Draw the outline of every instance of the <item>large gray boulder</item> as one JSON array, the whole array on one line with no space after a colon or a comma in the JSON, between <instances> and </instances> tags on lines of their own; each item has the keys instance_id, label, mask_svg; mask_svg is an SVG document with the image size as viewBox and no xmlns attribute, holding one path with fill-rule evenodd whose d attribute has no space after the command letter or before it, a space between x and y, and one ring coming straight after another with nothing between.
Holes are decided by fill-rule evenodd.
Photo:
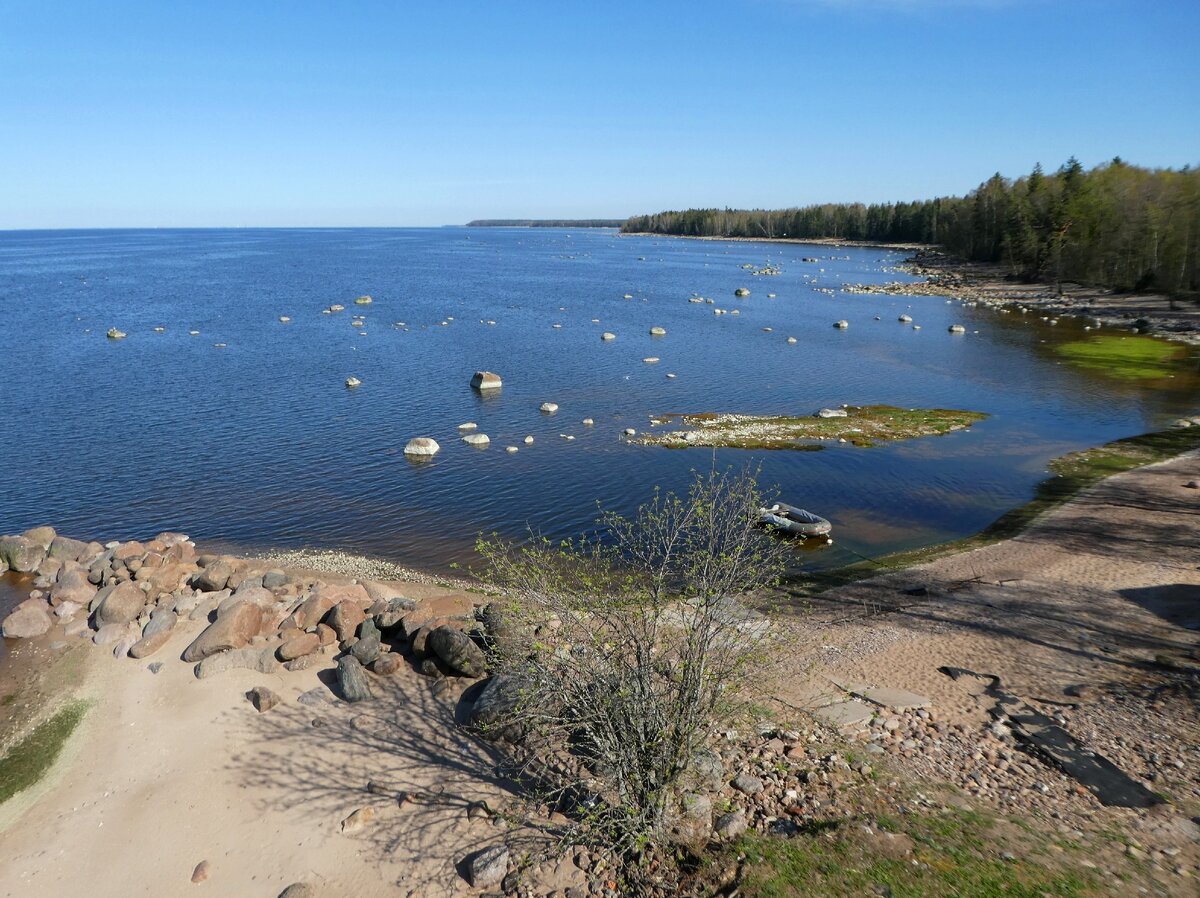
<instances>
[{"instance_id":1,"label":"large gray boulder","mask_svg":"<svg viewBox=\"0 0 1200 898\"><path fill-rule=\"evenodd\" d=\"M43 635L50 629L52 621L47 607L43 601L30 599L18 605L4 620L0 627L0 633L7 638L30 638Z\"/></svg>"},{"instance_id":2,"label":"large gray boulder","mask_svg":"<svg viewBox=\"0 0 1200 898\"><path fill-rule=\"evenodd\" d=\"M225 588L234 573L233 563L223 557L214 560L197 572L192 578L192 585L203 591L210 592L220 591Z\"/></svg>"},{"instance_id":3,"label":"large gray boulder","mask_svg":"<svg viewBox=\"0 0 1200 898\"><path fill-rule=\"evenodd\" d=\"M73 602L81 606L89 605L96 594L96 588L88 581L88 571L76 562L67 560L59 573L56 581L50 592L50 604L56 606L66 602Z\"/></svg>"},{"instance_id":4,"label":"large gray boulder","mask_svg":"<svg viewBox=\"0 0 1200 898\"><path fill-rule=\"evenodd\" d=\"M110 623L102 626L93 634L92 639L93 643L97 645L111 645L124 639L130 635L130 625L127 623Z\"/></svg>"},{"instance_id":5,"label":"large gray boulder","mask_svg":"<svg viewBox=\"0 0 1200 898\"><path fill-rule=\"evenodd\" d=\"M44 551L48 550L57 534L53 527L45 526L39 526L31 529L22 534L24 538L40 546Z\"/></svg>"},{"instance_id":6,"label":"large gray boulder","mask_svg":"<svg viewBox=\"0 0 1200 898\"><path fill-rule=\"evenodd\" d=\"M346 654L338 660L337 673L340 688L343 698L350 703L372 699L373 695L365 670L356 658Z\"/></svg>"},{"instance_id":7,"label":"large gray boulder","mask_svg":"<svg viewBox=\"0 0 1200 898\"><path fill-rule=\"evenodd\" d=\"M39 567L45 557L45 547L25 536L5 536L0 538L0 559L3 559L11 570L22 573L34 572Z\"/></svg>"},{"instance_id":8,"label":"large gray boulder","mask_svg":"<svg viewBox=\"0 0 1200 898\"><path fill-rule=\"evenodd\" d=\"M523 694L522 684L510 674L500 674L490 678L479 693L467 721L489 739L507 739L517 742L521 729L515 717Z\"/></svg>"},{"instance_id":9,"label":"large gray boulder","mask_svg":"<svg viewBox=\"0 0 1200 898\"><path fill-rule=\"evenodd\" d=\"M369 605L370 599L365 589L358 585L346 586L338 586L323 584L314 589L308 597L298 606L288 620L297 628L303 630L313 630L338 603L349 601L360 606Z\"/></svg>"},{"instance_id":10,"label":"large gray boulder","mask_svg":"<svg viewBox=\"0 0 1200 898\"><path fill-rule=\"evenodd\" d=\"M54 582L63 566L61 560L44 557L43 560L36 570L38 577L34 584L35 588L46 589Z\"/></svg>"},{"instance_id":11,"label":"large gray boulder","mask_svg":"<svg viewBox=\"0 0 1200 898\"><path fill-rule=\"evenodd\" d=\"M55 536L50 545L47 553L49 557L59 559L65 562L70 561L77 562L90 551L88 544L82 541L60 536Z\"/></svg>"},{"instance_id":12,"label":"large gray boulder","mask_svg":"<svg viewBox=\"0 0 1200 898\"><path fill-rule=\"evenodd\" d=\"M447 625L442 625L431 631L426 646L454 672L471 677L479 677L485 675L487 668L486 657L480 648L462 631Z\"/></svg>"},{"instance_id":13,"label":"large gray boulder","mask_svg":"<svg viewBox=\"0 0 1200 898\"><path fill-rule=\"evenodd\" d=\"M283 642L277 650L277 656L281 661L288 662L312 654L320 648L321 644L318 634L314 633L302 633ZM294 633L300 631L288 631Z\"/></svg>"},{"instance_id":14,"label":"large gray boulder","mask_svg":"<svg viewBox=\"0 0 1200 898\"><path fill-rule=\"evenodd\" d=\"M129 651L130 656L138 659L150 656L162 648L171 637L171 633L178 620L177 614L173 611L165 609L156 609L143 631L140 639L132 645Z\"/></svg>"},{"instance_id":15,"label":"large gray boulder","mask_svg":"<svg viewBox=\"0 0 1200 898\"><path fill-rule=\"evenodd\" d=\"M711 835L713 823L713 811L712 798L702 793L686 793L680 797L679 803L670 816L669 823L669 835L672 841L678 844L700 847L708 842Z\"/></svg>"},{"instance_id":16,"label":"large gray boulder","mask_svg":"<svg viewBox=\"0 0 1200 898\"><path fill-rule=\"evenodd\" d=\"M275 658L273 647L246 648L222 652L208 657L195 666L195 677L202 679L234 669L247 669L266 674L275 672L279 665Z\"/></svg>"},{"instance_id":17,"label":"large gray boulder","mask_svg":"<svg viewBox=\"0 0 1200 898\"><path fill-rule=\"evenodd\" d=\"M362 585L372 603L379 602L390 602L395 599L402 599L407 602L409 608L415 607L415 601L407 598L405 588L407 584L385 581L365 581Z\"/></svg>"},{"instance_id":18,"label":"large gray boulder","mask_svg":"<svg viewBox=\"0 0 1200 898\"><path fill-rule=\"evenodd\" d=\"M405 455L418 457L431 456L437 454L440 450L440 446L437 441L429 437L417 437L408 441L403 451Z\"/></svg>"},{"instance_id":19,"label":"large gray boulder","mask_svg":"<svg viewBox=\"0 0 1200 898\"><path fill-rule=\"evenodd\" d=\"M125 581L101 590L95 597L95 618L97 627L115 623L124 624L138 617L146 603L146 594L132 581Z\"/></svg>"},{"instance_id":20,"label":"large gray boulder","mask_svg":"<svg viewBox=\"0 0 1200 898\"><path fill-rule=\"evenodd\" d=\"M381 643L378 637L366 639L357 639L349 650L351 655L355 658L365 667L372 665L380 656L382 651Z\"/></svg>"},{"instance_id":21,"label":"large gray boulder","mask_svg":"<svg viewBox=\"0 0 1200 898\"><path fill-rule=\"evenodd\" d=\"M502 384L502 380L499 375L489 371L477 371L473 376L470 384L472 388L481 391L495 390L501 388Z\"/></svg>"},{"instance_id":22,"label":"large gray boulder","mask_svg":"<svg viewBox=\"0 0 1200 898\"><path fill-rule=\"evenodd\" d=\"M381 630L393 630L403 622L405 615L417 608L417 601L404 597L395 597L385 601L376 602L370 609L377 628Z\"/></svg>"},{"instance_id":23,"label":"large gray boulder","mask_svg":"<svg viewBox=\"0 0 1200 898\"><path fill-rule=\"evenodd\" d=\"M488 888L500 884L507 872L510 856L508 848L503 845L496 845L477 852L465 860L466 877L471 886L478 889Z\"/></svg>"},{"instance_id":24,"label":"large gray boulder","mask_svg":"<svg viewBox=\"0 0 1200 898\"><path fill-rule=\"evenodd\" d=\"M334 629L340 642L348 639L355 634L358 628L366 619L366 614L359 604L349 602L341 602L332 609L325 617L324 622Z\"/></svg>"},{"instance_id":25,"label":"large gray boulder","mask_svg":"<svg viewBox=\"0 0 1200 898\"><path fill-rule=\"evenodd\" d=\"M693 754L684 777L685 781L701 791L717 792L723 787L727 777L727 773L721 757L713 750L706 748L701 748Z\"/></svg>"},{"instance_id":26,"label":"large gray boulder","mask_svg":"<svg viewBox=\"0 0 1200 898\"><path fill-rule=\"evenodd\" d=\"M217 620L211 624L186 648L182 656L184 661L196 662L218 653L247 646L252 638L258 634L263 622L263 610L253 602L240 602L229 608L218 616Z\"/></svg>"}]
</instances>

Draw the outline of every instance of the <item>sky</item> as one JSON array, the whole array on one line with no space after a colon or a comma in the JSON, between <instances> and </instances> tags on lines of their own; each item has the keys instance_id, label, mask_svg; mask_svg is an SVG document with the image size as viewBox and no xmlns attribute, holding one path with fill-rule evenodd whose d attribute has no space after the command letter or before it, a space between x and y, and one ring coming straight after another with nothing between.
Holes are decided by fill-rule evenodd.
<instances>
[{"instance_id":1,"label":"sky","mask_svg":"<svg viewBox=\"0 0 1200 898\"><path fill-rule=\"evenodd\" d=\"M1200 0L736 0L355 2L0 0L0 228L445 225L480 218L611 217L700 206L783 207L830 201L895 201L967 192L994 172L1019 176L1037 163L1054 170L1073 154L1088 167L1116 157L1155 168L1200 164Z\"/></svg>"}]
</instances>

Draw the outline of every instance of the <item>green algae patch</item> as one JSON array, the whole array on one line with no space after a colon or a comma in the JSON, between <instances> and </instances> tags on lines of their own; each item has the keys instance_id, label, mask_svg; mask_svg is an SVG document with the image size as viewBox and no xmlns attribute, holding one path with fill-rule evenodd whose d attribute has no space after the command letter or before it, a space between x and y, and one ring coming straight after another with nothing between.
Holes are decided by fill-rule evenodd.
<instances>
[{"instance_id":1,"label":"green algae patch","mask_svg":"<svg viewBox=\"0 0 1200 898\"><path fill-rule=\"evenodd\" d=\"M905 409L884 404L828 410L845 415L823 417L819 415L797 416L760 416L726 413L679 414L662 416L661 420L680 425L680 429L667 432L644 434L634 441L640 444L676 448L732 448L766 450L811 450L821 448L820 442L843 440L858 447L869 447L881 442L903 440L943 434L964 429L986 418L984 413L945 409Z\"/></svg>"},{"instance_id":2,"label":"green algae patch","mask_svg":"<svg viewBox=\"0 0 1200 898\"><path fill-rule=\"evenodd\" d=\"M1073 365L1120 379L1135 380L1161 379L1176 372L1179 361L1189 353L1187 347L1146 336L1101 335L1058 346L1056 351Z\"/></svg>"},{"instance_id":3,"label":"green algae patch","mask_svg":"<svg viewBox=\"0 0 1200 898\"><path fill-rule=\"evenodd\" d=\"M0 804L33 785L44 776L58 758L64 746L83 718L88 706L86 702L76 701L65 706L47 720L39 724L13 745L0 760Z\"/></svg>"},{"instance_id":4,"label":"green algae patch","mask_svg":"<svg viewBox=\"0 0 1200 898\"><path fill-rule=\"evenodd\" d=\"M866 895L888 895L897 898L994 898L1078 898L1093 893L1099 878L1080 866L1086 855L1078 846L1065 840L1054 840L1054 850L1033 832L980 813L948 810L944 815L914 814L898 819L881 816L865 820L810 824L791 839L749 834L721 851L716 860L741 859L743 876L736 891L747 898L804 898L811 895L850 898Z\"/></svg>"}]
</instances>

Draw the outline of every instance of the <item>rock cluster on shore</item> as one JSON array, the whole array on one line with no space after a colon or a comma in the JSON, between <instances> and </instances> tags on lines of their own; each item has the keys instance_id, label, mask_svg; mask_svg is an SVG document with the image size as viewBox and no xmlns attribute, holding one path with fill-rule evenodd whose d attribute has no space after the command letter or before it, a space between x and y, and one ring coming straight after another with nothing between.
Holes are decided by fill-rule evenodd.
<instances>
[{"instance_id":1,"label":"rock cluster on shore","mask_svg":"<svg viewBox=\"0 0 1200 898\"><path fill-rule=\"evenodd\" d=\"M35 638L61 627L66 638L87 638L97 645L112 646L115 656L142 659L156 655L180 629L194 622L202 625L180 656L201 679L232 669L248 669L266 673L331 665L336 654L339 687L345 701L371 699L370 675L391 676L401 668L401 652L409 653L428 675L480 677L486 675L486 659L471 633L477 629L475 603L468 595L451 591L421 599L409 597L403 583L317 576L286 571L226 555L197 554L194 544L182 533L162 533L148 541L87 543L57 535L52 528L40 527L18 536L0 537L0 569L36 574L30 595L3 620L0 630L8 638ZM265 711L266 700L259 696L254 703Z\"/></svg>"},{"instance_id":2,"label":"rock cluster on shore","mask_svg":"<svg viewBox=\"0 0 1200 898\"><path fill-rule=\"evenodd\" d=\"M842 285L841 290L846 294L949 297L969 307L982 306L1007 311L1051 310L1063 314L1082 316L1096 326L1100 325L1159 335L1191 344L1200 343L1200 320L1194 307L1159 296L1143 294L1120 294L1112 290L1071 284L1029 283L1014 281L1001 266L962 262L933 249L921 249L898 269L926 280L916 282L860 283Z\"/></svg>"}]
</instances>

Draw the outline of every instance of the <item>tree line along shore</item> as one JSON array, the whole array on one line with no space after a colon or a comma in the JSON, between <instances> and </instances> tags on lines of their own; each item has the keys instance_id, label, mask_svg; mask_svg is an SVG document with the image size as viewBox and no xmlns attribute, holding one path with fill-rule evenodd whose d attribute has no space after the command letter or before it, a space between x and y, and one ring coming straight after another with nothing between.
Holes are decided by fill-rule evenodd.
<instances>
[{"instance_id":1,"label":"tree line along shore","mask_svg":"<svg viewBox=\"0 0 1200 898\"><path fill-rule=\"evenodd\" d=\"M795 208L750 210L701 208L632 216L622 226L622 232L699 237L755 239L834 239L850 242L939 245L964 261L999 264L1012 277L1031 282L1071 282L1125 292L1160 292L1175 297L1193 299L1200 294L1200 168L1152 169L1129 164L1119 158L1087 170L1073 157L1051 174L1036 166L1029 174L1012 180L997 173L965 195L895 203L829 203Z\"/></svg>"}]
</instances>

